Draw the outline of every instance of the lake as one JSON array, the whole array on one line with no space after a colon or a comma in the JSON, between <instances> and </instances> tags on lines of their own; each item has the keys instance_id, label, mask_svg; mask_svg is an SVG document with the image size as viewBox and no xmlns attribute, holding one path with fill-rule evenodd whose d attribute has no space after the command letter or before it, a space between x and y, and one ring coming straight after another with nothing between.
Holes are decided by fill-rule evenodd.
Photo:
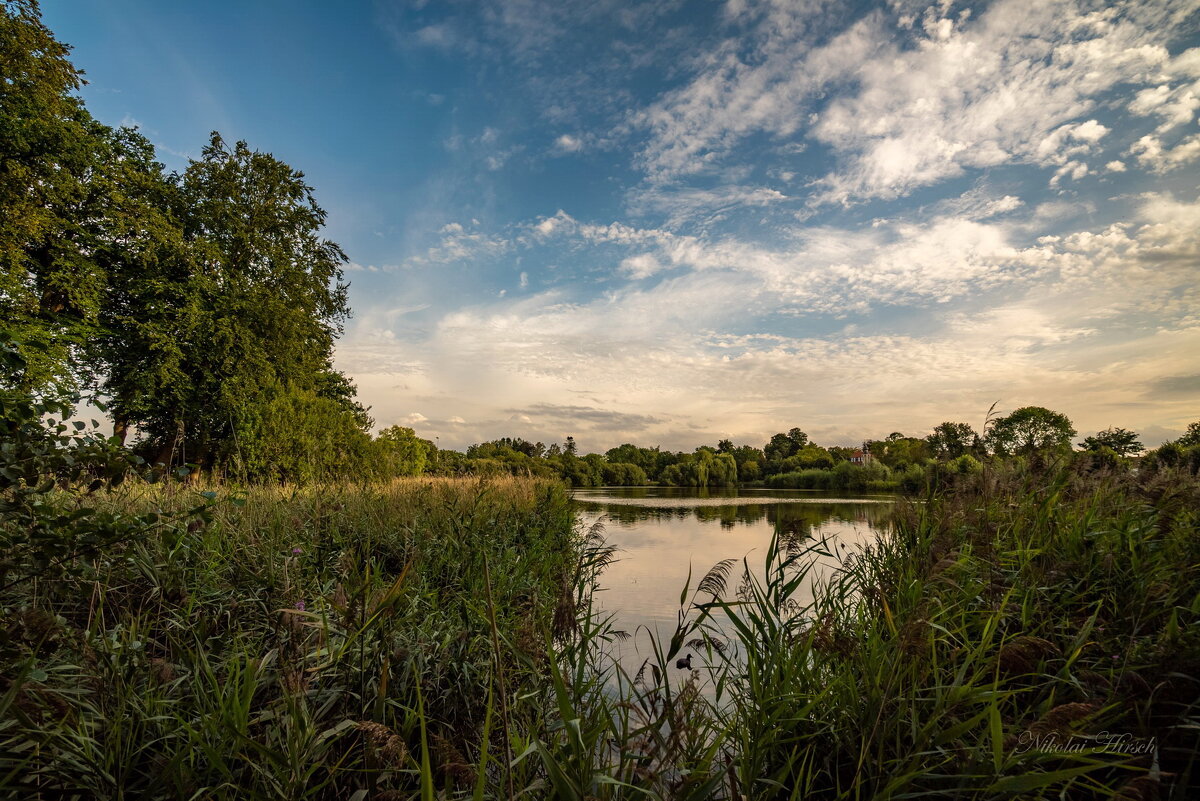
<instances>
[{"instance_id":1,"label":"lake","mask_svg":"<svg viewBox=\"0 0 1200 801\"><path fill-rule=\"evenodd\" d=\"M597 606L615 617L615 626L632 634L631 640L618 645L616 656L629 672L636 671L642 659L651 654L646 630L665 641L675 631L680 605L680 595L691 569L691 590L715 563L730 557L740 561L729 581L728 594L731 598L742 573L741 560L746 557L755 574L761 576L766 550L774 532L787 533L816 541L825 538L839 557L820 559L817 577L837 568L843 554L853 553L878 536L895 497L887 495L852 495L800 490L675 488L669 487L578 488L573 493L585 525L601 520L606 541L618 548L617 558L600 577Z\"/></svg>"}]
</instances>

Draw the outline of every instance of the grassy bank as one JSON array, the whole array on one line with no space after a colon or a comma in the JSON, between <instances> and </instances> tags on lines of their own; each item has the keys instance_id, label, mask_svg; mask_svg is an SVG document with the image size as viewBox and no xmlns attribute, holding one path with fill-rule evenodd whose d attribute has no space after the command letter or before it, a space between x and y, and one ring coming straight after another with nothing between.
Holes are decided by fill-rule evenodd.
<instances>
[{"instance_id":1,"label":"grassy bank","mask_svg":"<svg viewBox=\"0 0 1200 801\"><path fill-rule=\"evenodd\" d=\"M0 700L0 776L6 789L101 798L349 798L358 788L373 793L419 790L421 765L431 765L437 784L458 785L480 759L481 749L489 714L511 699L537 690L550 634L571 629L582 547L566 493L559 483L515 480L413 480L376 487L338 487L295 491L257 488L239 498L221 489L209 514L163 528L137 542L111 547L75 574L52 581L28 580L7 588L3 598L5 660ZM196 502L194 490L141 484L106 497L101 504L116 512L183 509Z\"/></svg>"},{"instance_id":2,"label":"grassy bank","mask_svg":"<svg viewBox=\"0 0 1200 801\"><path fill-rule=\"evenodd\" d=\"M959 485L920 504L899 506L894 534L848 567L808 609L789 610L786 605L807 557L783 544L768 584L752 588L748 604L718 603L708 613L734 621L750 671L725 694L735 712L716 715L735 737L739 782L752 796L801 797L844 798L955 797L1188 798L1195 780L1200 712L1200 501L1195 477L1183 470L1136 477L1126 472L1090 474L1083 461L1062 470L1013 466L959 479Z\"/></svg>"},{"instance_id":3,"label":"grassy bank","mask_svg":"<svg viewBox=\"0 0 1200 801\"><path fill-rule=\"evenodd\" d=\"M620 689L617 698L581 681L564 688L561 718L578 720L584 743L618 744L562 755L550 771L557 797L635 798L634 786L658 798L853 799L946 798L1189 799L1196 791L1200 684L1200 488L1190 470L1097 472L1083 459L1061 466L1010 464L952 478L921 502L898 506L891 533L866 552L843 559L844 568L805 604L799 603L814 557L838 550L831 544L780 537L768 550L763 581L753 579L748 565L720 564L681 595L680 627L633 678L599 662ZM714 667L681 675L671 667L683 651L700 649Z\"/></svg>"},{"instance_id":4,"label":"grassy bank","mask_svg":"<svg viewBox=\"0 0 1200 801\"><path fill-rule=\"evenodd\" d=\"M922 501L898 506L891 531L868 551L850 557L809 605L798 604L811 560L830 545L779 535L755 581L743 564L723 563L681 591L680 626L668 641L639 641L650 657L637 675L626 675L607 657L607 645L621 636L588 605L591 580L610 554L576 526L562 485L534 480L402 481L386 487L251 491L241 506L221 500L209 515L110 551L78 575L8 587L4 596L5 675L0 711L0 780L24 797L297 798L823 798L1187 798L1195 780L1200 688L1200 487L1188 468L1097 472L1080 460L1061 467L1012 464L948 478ZM185 491L141 488L107 499L114 508L187 506ZM703 652L712 668L684 672L673 667L684 651Z\"/></svg>"}]
</instances>

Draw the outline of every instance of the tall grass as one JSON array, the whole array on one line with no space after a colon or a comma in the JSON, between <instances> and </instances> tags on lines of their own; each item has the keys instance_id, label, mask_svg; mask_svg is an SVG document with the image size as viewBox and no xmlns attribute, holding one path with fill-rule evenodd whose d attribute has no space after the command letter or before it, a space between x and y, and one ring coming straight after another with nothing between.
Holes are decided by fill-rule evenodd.
<instances>
[{"instance_id":1,"label":"tall grass","mask_svg":"<svg viewBox=\"0 0 1200 801\"><path fill-rule=\"evenodd\" d=\"M1070 469L1033 471L1013 468L968 480L954 492L899 506L894 534L852 559L804 607L788 608L813 556L812 547L783 542L772 554L765 584L748 577L739 600L710 604L707 613L733 622L740 651L743 679L731 683L729 730L739 735L737 767L742 790L753 797L883 798L942 797L1151 798L1171 790L1184 799L1195 769L1200 698L1200 642L1195 625L1200 614L1200 502L1194 478L1177 474L1141 484L1127 474L1081 475Z\"/></svg>"},{"instance_id":2,"label":"tall grass","mask_svg":"<svg viewBox=\"0 0 1200 801\"><path fill-rule=\"evenodd\" d=\"M436 788L468 785L486 744L482 735L491 707L504 707L541 686L549 633L574 615L574 589L583 546L565 490L557 483L506 479L489 481L401 480L384 487L333 487L305 490L255 489L238 498L219 499L210 522L178 528L106 553L77 578L21 585L3 599L7 642L0 747L0 779L13 791L85 797L333 798L419 789L423 764L429 765ZM195 502L187 489L141 486L107 499L115 509L176 508Z\"/></svg>"},{"instance_id":3,"label":"tall grass","mask_svg":"<svg viewBox=\"0 0 1200 801\"><path fill-rule=\"evenodd\" d=\"M1186 471L1136 475L1063 466L1008 465L966 476L897 507L890 532L819 580L814 565L845 551L784 528L777 533L761 566L724 562L681 589L678 626L668 639L621 630L590 603L596 578L614 555L595 531L580 530L563 487L539 480L403 481L387 486L254 491L219 502L211 518L105 553L83 574L11 588L4 598L4 679L0 687L0 789L32 798L561 798L565 799L1188 798L1195 781L1200 709L1200 490ZM132 489L110 499L113 509L187 508L187 490ZM613 643L630 635L645 640L651 655L631 676L611 655ZM705 653L707 668L676 670L682 652Z\"/></svg>"},{"instance_id":4,"label":"tall grass","mask_svg":"<svg viewBox=\"0 0 1200 801\"><path fill-rule=\"evenodd\" d=\"M1083 461L1073 466L999 466L897 507L891 533L850 558L829 579L817 580L815 566L841 552L830 544L778 533L760 569L719 565L681 598L680 625L669 641L651 642L654 655L632 681L610 662L603 668L615 691L574 698L561 713L593 728L585 744L609 739L612 747L560 753L553 767L555 797L904 799L908 798L1191 798L1196 788L1200 717L1200 494L1195 477L1183 472L1137 477L1124 472L1094 474ZM711 668L673 681L670 666L683 647L706 648Z\"/></svg>"}]
</instances>

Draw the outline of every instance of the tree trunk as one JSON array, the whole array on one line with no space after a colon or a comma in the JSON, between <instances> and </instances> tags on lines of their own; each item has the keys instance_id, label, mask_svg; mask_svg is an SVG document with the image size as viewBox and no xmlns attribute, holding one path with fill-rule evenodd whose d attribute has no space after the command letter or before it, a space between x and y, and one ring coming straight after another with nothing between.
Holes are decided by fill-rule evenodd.
<instances>
[{"instance_id":1,"label":"tree trunk","mask_svg":"<svg viewBox=\"0 0 1200 801\"><path fill-rule=\"evenodd\" d=\"M122 419L114 419L113 430L113 435L120 446L124 447L127 438L129 425L127 420Z\"/></svg>"}]
</instances>

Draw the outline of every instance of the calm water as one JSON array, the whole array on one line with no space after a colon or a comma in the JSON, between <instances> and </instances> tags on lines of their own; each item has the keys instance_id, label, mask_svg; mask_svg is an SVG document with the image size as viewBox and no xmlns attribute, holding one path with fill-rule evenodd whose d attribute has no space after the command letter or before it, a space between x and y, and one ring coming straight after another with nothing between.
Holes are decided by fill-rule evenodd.
<instances>
[{"instance_id":1,"label":"calm water","mask_svg":"<svg viewBox=\"0 0 1200 801\"><path fill-rule=\"evenodd\" d=\"M837 555L851 553L877 536L893 498L885 495L844 496L821 492L755 489L699 490L689 488L639 487L631 488L580 488L573 494L586 524L602 520L606 540L618 548L618 558L601 577L598 603L603 610L615 614L617 627L628 631L634 638L620 646L619 660L632 671L650 652L645 628L665 640L674 632L680 607L680 594L691 570L692 589L714 564L726 558L738 558L739 566L729 582L730 597L742 572L740 560L746 556L753 571L761 576L766 549L774 532L786 532L819 540L825 537ZM820 574L836 568L840 559L821 559Z\"/></svg>"}]
</instances>

